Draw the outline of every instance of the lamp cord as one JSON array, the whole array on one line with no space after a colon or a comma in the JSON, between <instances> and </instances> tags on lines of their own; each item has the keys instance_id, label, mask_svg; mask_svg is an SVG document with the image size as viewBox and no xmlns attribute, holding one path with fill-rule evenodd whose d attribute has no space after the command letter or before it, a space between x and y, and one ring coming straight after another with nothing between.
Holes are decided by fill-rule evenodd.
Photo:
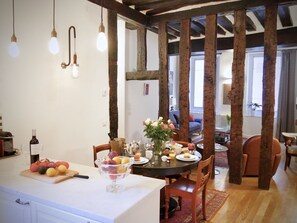
<instances>
[{"instance_id":1,"label":"lamp cord","mask_svg":"<svg viewBox=\"0 0 297 223\"><path fill-rule=\"evenodd\" d=\"M15 12L14 0L13 0L12 4L13 2L12 6L13 12L13 35L15 35L15 14L14 10Z\"/></svg>"},{"instance_id":2,"label":"lamp cord","mask_svg":"<svg viewBox=\"0 0 297 223\"><path fill-rule=\"evenodd\" d=\"M55 0L53 0L53 28L55 31Z\"/></svg>"},{"instance_id":3,"label":"lamp cord","mask_svg":"<svg viewBox=\"0 0 297 223\"><path fill-rule=\"evenodd\" d=\"M101 1L101 23L103 23L103 11L102 0Z\"/></svg>"}]
</instances>

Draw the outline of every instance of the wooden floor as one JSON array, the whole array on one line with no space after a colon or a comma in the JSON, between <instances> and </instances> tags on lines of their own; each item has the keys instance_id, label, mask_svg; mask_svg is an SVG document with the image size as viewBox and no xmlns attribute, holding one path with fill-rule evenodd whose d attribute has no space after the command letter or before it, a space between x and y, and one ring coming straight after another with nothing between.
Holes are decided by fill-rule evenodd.
<instances>
[{"instance_id":1,"label":"wooden floor","mask_svg":"<svg viewBox=\"0 0 297 223\"><path fill-rule=\"evenodd\" d=\"M270 190L264 190L258 189L258 178L244 177L241 185L233 184L228 183L228 169L218 168L221 172L220 174L215 176L215 179L210 181L208 187L211 188L227 192L229 196L223 206L209 222L222 223L243 222L284 223L297 223L297 159L292 158L290 167L284 172L284 164L285 156L283 147L283 152L281 162L278 169L271 182Z\"/></svg>"}]
</instances>

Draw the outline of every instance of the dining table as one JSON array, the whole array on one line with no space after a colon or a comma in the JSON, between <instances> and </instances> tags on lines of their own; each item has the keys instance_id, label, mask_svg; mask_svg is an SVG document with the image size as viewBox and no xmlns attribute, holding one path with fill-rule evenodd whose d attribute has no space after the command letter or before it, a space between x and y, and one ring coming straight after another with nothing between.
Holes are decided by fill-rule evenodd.
<instances>
[{"instance_id":1,"label":"dining table","mask_svg":"<svg viewBox=\"0 0 297 223\"><path fill-rule=\"evenodd\" d=\"M137 174L149 177L164 179L171 176L176 176L183 173L190 171L197 168L199 162L202 158L202 155L196 150L189 159L183 158L183 154L176 155L176 157L170 160L170 162L166 161L162 161L161 157L148 159L144 157L140 163L136 162L132 167L133 174ZM160 195L160 219L164 218L165 210L165 188L162 188ZM170 198L169 209L169 217L171 217L175 211L177 206L176 200Z\"/></svg>"}]
</instances>

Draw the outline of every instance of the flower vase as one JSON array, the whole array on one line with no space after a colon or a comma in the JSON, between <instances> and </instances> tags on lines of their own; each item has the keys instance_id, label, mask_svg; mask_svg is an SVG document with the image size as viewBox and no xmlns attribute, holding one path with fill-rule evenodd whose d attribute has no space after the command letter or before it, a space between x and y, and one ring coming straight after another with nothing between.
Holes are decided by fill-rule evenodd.
<instances>
[{"instance_id":1,"label":"flower vase","mask_svg":"<svg viewBox=\"0 0 297 223\"><path fill-rule=\"evenodd\" d=\"M154 144L153 150L154 152L154 158L155 160L159 160L159 159L161 156L163 148L163 141L161 140L152 140Z\"/></svg>"}]
</instances>

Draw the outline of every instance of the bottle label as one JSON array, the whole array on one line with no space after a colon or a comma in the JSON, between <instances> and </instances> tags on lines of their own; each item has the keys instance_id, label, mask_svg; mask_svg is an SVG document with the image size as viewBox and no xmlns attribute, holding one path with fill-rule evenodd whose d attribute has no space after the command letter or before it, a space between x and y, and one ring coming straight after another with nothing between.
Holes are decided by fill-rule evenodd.
<instances>
[{"instance_id":1,"label":"bottle label","mask_svg":"<svg viewBox=\"0 0 297 223\"><path fill-rule=\"evenodd\" d=\"M39 144L31 144L31 155L36 155L40 154L41 150L41 145Z\"/></svg>"}]
</instances>

